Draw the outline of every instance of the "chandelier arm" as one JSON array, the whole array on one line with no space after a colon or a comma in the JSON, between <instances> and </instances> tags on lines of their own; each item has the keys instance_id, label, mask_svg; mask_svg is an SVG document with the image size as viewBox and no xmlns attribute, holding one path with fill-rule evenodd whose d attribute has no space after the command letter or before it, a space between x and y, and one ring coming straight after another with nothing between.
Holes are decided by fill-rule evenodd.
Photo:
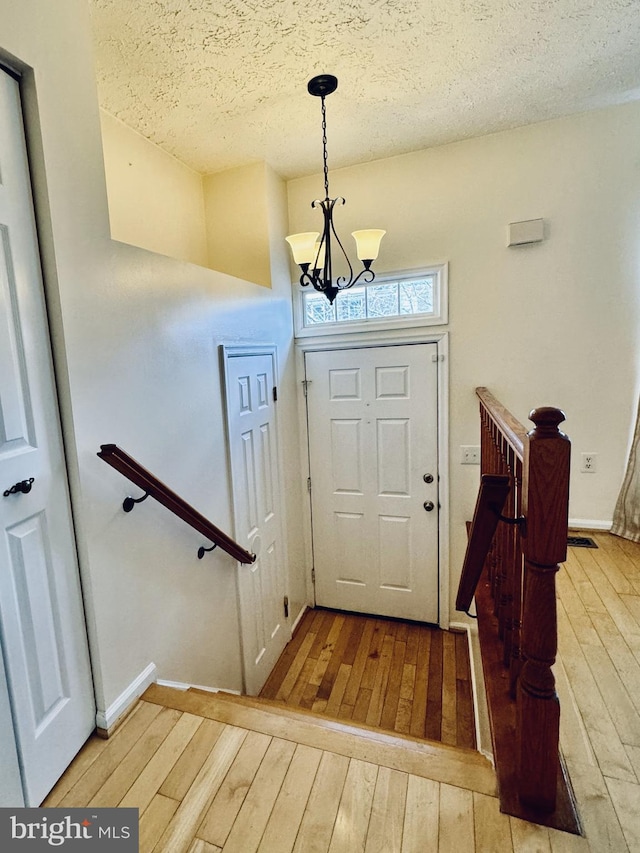
<instances>
[{"instance_id":1,"label":"chandelier arm","mask_svg":"<svg viewBox=\"0 0 640 853\"><path fill-rule=\"evenodd\" d=\"M314 270L323 269L318 266L318 261L323 252L323 248L324 246L326 256L326 247L328 242L326 238L327 220L327 215L326 208L328 200L315 199L311 204L311 208L321 208L323 215L323 231L319 241L317 243L317 249L312 269Z\"/></svg>"},{"instance_id":2,"label":"chandelier arm","mask_svg":"<svg viewBox=\"0 0 640 853\"><path fill-rule=\"evenodd\" d=\"M332 262L331 239L331 231L330 227L331 219L331 199L325 198L321 205L323 216L323 229L318 249L318 258L322 255L322 265L320 268L316 262L317 275L319 282L320 289L325 291L332 285Z\"/></svg>"},{"instance_id":3,"label":"chandelier arm","mask_svg":"<svg viewBox=\"0 0 640 853\"><path fill-rule=\"evenodd\" d=\"M315 290L321 293L326 293L327 289L322 279L315 277L311 279L311 283Z\"/></svg>"},{"instance_id":4,"label":"chandelier arm","mask_svg":"<svg viewBox=\"0 0 640 853\"><path fill-rule=\"evenodd\" d=\"M310 285L320 292L324 292L326 289L323 279L316 273L320 272L316 269L310 269L307 264L307 268L303 270L299 280L300 286L305 287Z\"/></svg>"},{"instance_id":5,"label":"chandelier arm","mask_svg":"<svg viewBox=\"0 0 640 853\"><path fill-rule=\"evenodd\" d=\"M351 280L348 284L341 284L341 281L345 281L347 280L343 277L338 278L336 285L339 289L345 289L354 286L362 279L363 283L370 284L375 278L375 272L371 269L363 268L356 277Z\"/></svg>"},{"instance_id":6,"label":"chandelier arm","mask_svg":"<svg viewBox=\"0 0 640 853\"><path fill-rule=\"evenodd\" d=\"M343 276L339 276L336 282L336 286L341 289L351 286L354 282L354 273L353 268L345 249L335 229L333 218L333 209L336 203L346 204L344 197L338 197L330 201L330 205L328 215L328 222L332 233L336 241L340 248L349 268L349 277ZM348 284L341 284L341 282L348 282Z\"/></svg>"}]
</instances>

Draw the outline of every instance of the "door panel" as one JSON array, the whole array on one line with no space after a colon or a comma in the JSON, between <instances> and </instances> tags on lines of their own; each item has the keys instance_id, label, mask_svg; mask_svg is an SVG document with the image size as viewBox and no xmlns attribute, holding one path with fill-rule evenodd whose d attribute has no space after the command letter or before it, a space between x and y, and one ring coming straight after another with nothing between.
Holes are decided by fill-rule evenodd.
<instances>
[{"instance_id":1,"label":"door panel","mask_svg":"<svg viewBox=\"0 0 640 853\"><path fill-rule=\"evenodd\" d=\"M64 461L43 294L17 83L0 71L0 495L15 484L34 477L31 491L0 496L0 636L7 680L0 683L0 690L7 690L22 773L22 783L27 805L38 806L95 727L95 709Z\"/></svg>"},{"instance_id":2,"label":"door panel","mask_svg":"<svg viewBox=\"0 0 640 853\"><path fill-rule=\"evenodd\" d=\"M312 495L312 526L317 605L437 623L438 619L438 512L425 512L424 502L431 499L437 507L437 369L432 357L438 352L435 343L305 353ZM431 485L423 481L426 473L434 475Z\"/></svg>"},{"instance_id":3,"label":"door panel","mask_svg":"<svg viewBox=\"0 0 640 853\"><path fill-rule=\"evenodd\" d=\"M277 424L273 395L275 383L275 363L273 354L235 355L225 351L227 416L235 512L235 535L238 542L258 556L254 564L238 566L238 577L245 688L250 695L258 693L290 637L290 631L284 613L284 594L286 586L286 573L282 544L283 539L279 482Z\"/></svg>"},{"instance_id":4,"label":"door panel","mask_svg":"<svg viewBox=\"0 0 640 853\"><path fill-rule=\"evenodd\" d=\"M33 419L25 361L25 354L19 322L15 275L11 254L11 246L8 228L4 224L0 226L0 320L2 330L0 336L0 363L4 366L0 378L0 394L4 404L0 412L0 460L27 450L34 445Z\"/></svg>"},{"instance_id":5,"label":"door panel","mask_svg":"<svg viewBox=\"0 0 640 853\"><path fill-rule=\"evenodd\" d=\"M43 512L6 529L11 556L10 568L14 588L17 592L16 603L16 612L19 628L15 633L21 643L14 653L21 656L29 685L29 709L37 729L43 724L47 715L54 712L57 704L66 701L68 689L64 648L61 639L63 626L59 624L59 614L55 600L55 578L51 572L52 560L50 541Z\"/></svg>"}]
</instances>

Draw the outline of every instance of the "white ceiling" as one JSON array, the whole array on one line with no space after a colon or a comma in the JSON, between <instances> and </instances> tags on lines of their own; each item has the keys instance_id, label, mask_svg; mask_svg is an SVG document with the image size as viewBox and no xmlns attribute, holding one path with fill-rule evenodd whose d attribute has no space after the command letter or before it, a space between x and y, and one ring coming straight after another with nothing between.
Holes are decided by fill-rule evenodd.
<instances>
[{"instance_id":1,"label":"white ceiling","mask_svg":"<svg viewBox=\"0 0 640 853\"><path fill-rule=\"evenodd\" d=\"M264 159L286 179L322 170L320 100L307 94L306 82L317 73L332 73L340 79L337 92L327 98L329 168L376 159L595 108L640 98L640 0L292 0L91 0L100 106L199 172L206 174Z\"/></svg>"}]
</instances>

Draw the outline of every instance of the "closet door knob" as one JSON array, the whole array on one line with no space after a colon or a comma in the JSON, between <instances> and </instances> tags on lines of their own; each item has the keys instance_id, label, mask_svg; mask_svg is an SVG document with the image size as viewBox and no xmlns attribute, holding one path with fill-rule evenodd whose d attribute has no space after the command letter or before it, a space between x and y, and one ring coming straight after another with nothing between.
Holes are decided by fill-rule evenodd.
<instances>
[{"instance_id":1,"label":"closet door knob","mask_svg":"<svg viewBox=\"0 0 640 853\"><path fill-rule=\"evenodd\" d=\"M3 496L6 497L12 494L21 493L26 494L30 492L34 481L33 477L21 481L12 486L11 488L4 491Z\"/></svg>"}]
</instances>

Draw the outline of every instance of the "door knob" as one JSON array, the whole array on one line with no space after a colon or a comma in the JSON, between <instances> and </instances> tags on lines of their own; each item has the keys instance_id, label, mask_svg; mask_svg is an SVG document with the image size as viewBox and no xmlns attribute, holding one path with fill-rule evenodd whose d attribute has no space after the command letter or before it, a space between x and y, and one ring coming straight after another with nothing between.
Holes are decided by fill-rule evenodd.
<instances>
[{"instance_id":1,"label":"door knob","mask_svg":"<svg viewBox=\"0 0 640 853\"><path fill-rule=\"evenodd\" d=\"M434 509L435 505L433 501L425 501L423 505L425 510L428 512L430 512Z\"/></svg>"},{"instance_id":2,"label":"door knob","mask_svg":"<svg viewBox=\"0 0 640 853\"><path fill-rule=\"evenodd\" d=\"M3 496L6 497L11 494L22 493L26 494L30 492L34 481L34 477L32 477L17 483L9 489L4 491Z\"/></svg>"}]
</instances>

